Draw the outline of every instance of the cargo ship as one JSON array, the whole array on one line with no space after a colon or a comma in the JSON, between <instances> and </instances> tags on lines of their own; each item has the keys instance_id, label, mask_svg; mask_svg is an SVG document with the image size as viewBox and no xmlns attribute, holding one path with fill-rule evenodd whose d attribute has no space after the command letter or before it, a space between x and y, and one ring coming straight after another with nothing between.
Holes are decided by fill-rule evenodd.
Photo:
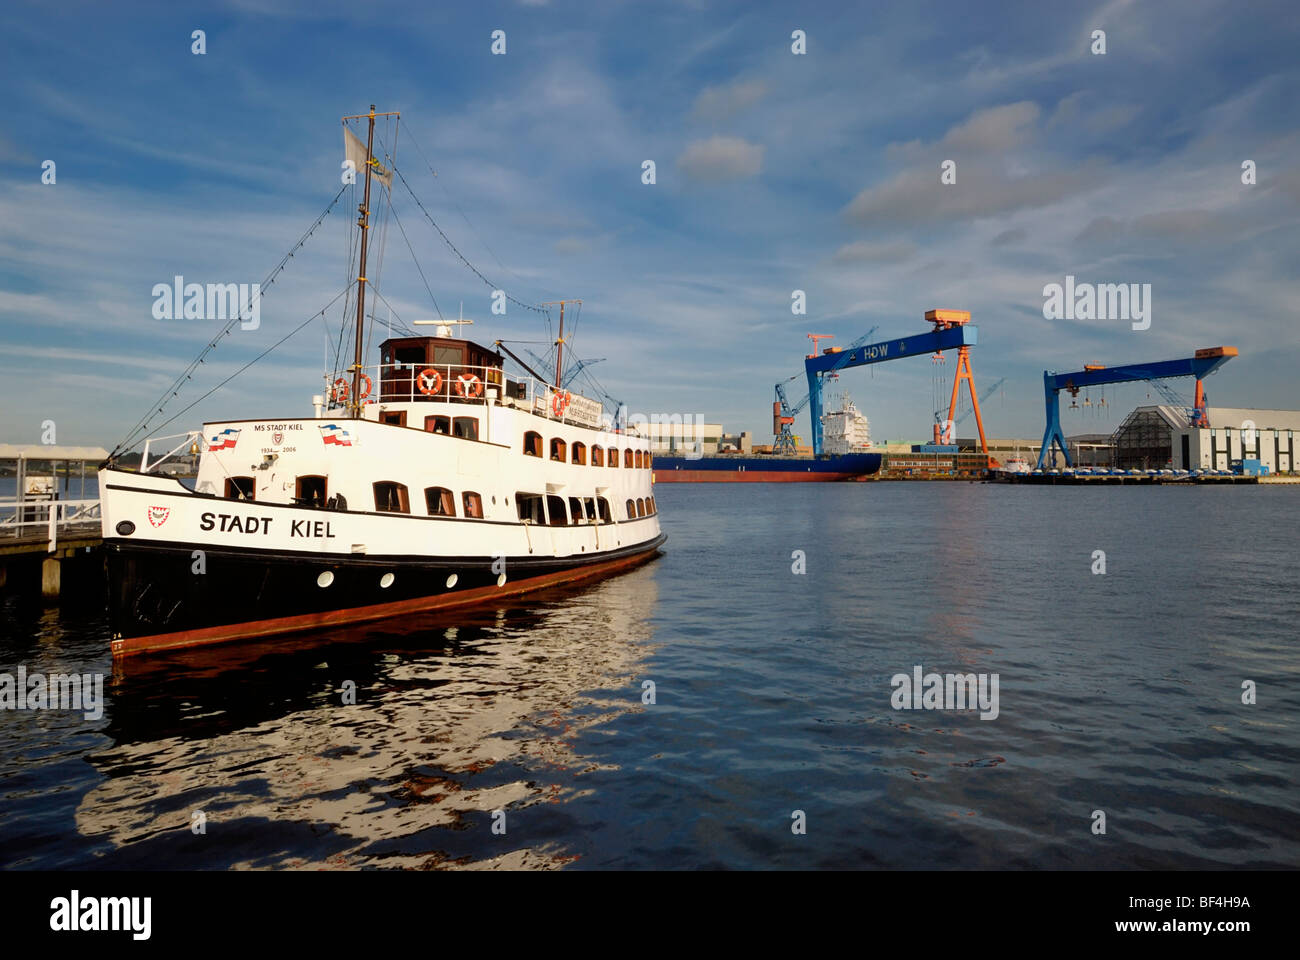
<instances>
[{"instance_id":1,"label":"cargo ship","mask_svg":"<svg viewBox=\"0 0 1300 960\"><path fill-rule=\"evenodd\" d=\"M871 451L868 419L862 415L848 395L843 393L822 418L827 453L821 456L803 455L724 453L694 457L654 454L652 461L652 476L655 483L690 482L822 482L862 480L880 471L883 458L881 453Z\"/></svg>"},{"instance_id":2,"label":"cargo ship","mask_svg":"<svg viewBox=\"0 0 1300 960\"><path fill-rule=\"evenodd\" d=\"M833 455L794 457L755 454L751 455L720 454L695 458L655 455L652 460L652 480L656 483L691 482L819 482L860 480L879 472L883 456L877 452Z\"/></svg>"}]
</instances>

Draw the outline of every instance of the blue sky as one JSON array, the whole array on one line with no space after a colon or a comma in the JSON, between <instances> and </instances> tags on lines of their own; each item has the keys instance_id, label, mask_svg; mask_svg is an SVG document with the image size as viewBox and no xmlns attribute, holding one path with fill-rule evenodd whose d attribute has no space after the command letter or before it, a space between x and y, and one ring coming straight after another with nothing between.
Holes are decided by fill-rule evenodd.
<instances>
[{"instance_id":1,"label":"blue sky","mask_svg":"<svg viewBox=\"0 0 1300 960\"><path fill-rule=\"evenodd\" d=\"M972 360L979 386L1007 378L983 412L991 436L1042 434L1041 371L1185 356L1203 345L1234 344L1242 353L1207 383L1213 405L1300 408L1294 279L1300 266L1299 5L1266 2L774 4L754 3L347 3L240 0L226 4L8 3L0 17L8 121L0 137L0 396L5 414L0 440L34 443L50 418L61 442L115 444L220 325L211 321L153 319L151 288L160 281L259 282L339 189L340 117L376 105L403 113L396 163L439 224L482 273L521 301L584 297L574 354L607 359L591 370L634 411L697 414L768 439L773 382L801 372L807 332L834 334L842 346L876 325L881 340L922 331L927 308L969 309L981 330ZM167 411L171 414L323 307L348 278L347 225L354 208L342 202L263 300L261 328L229 336ZM211 419L309 414L339 306L166 431ZM504 318L490 315L490 289L454 258L400 187L394 205L441 309L475 318L475 339L545 339L545 322L511 304ZM840 381L871 419L876 439L927 436L933 413L934 365L921 358L850 371ZM1069 275L1094 283L1151 283L1151 329L1136 332L1126 320L1044 320L1042 288ZM433 306L399 232L390 227L379 289L403 321L433 317ZM1135 385L1111 393L1112 417L1066 418L1067 433L1107 430L1148 392ZM807 291L808 316L790 313L792 290ZM792 30L807 32L807 54L791 53ZM506 31L506 55L489 52L494 29ZM940 163L956 162L957 183L940 184ZM1089 52L1093 30L1106 31L1106 54ZM42 161L56 161L57 183L41 184ZM1256 162L1257 184L1241 184L1242 161ZM206 54L190 53L194 29L206 31ZM656 161L657 183L640 182L644 160Z\"/></svg>"}]
</instances>

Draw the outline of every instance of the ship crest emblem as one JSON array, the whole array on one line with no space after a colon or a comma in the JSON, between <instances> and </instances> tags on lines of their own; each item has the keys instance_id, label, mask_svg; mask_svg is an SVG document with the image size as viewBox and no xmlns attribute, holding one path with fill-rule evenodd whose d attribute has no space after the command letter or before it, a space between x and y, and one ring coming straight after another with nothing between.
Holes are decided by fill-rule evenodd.
<instances>
[{"instance_id":1,"label":"ship crest emblem","mask_svg":"<svg viewBox=\"0 0 1300 960\"><path fill-rule=\"evenodd\" d=\"M282 444L284 436L282 432L277 431L273 433L273 442L276 446Z\"/></svg>"},{"instance_id":2,"label":"ship crest emblem","mask_svg":"<svg viewBox=\"0 0 1300 960\"><path fill-rule=\"evenodd\" d=\"M156 528L162 526L168 518L170 513L170 508L155 506L148 507L148 519L152 526Z\"/></svg>"}]
</instances>

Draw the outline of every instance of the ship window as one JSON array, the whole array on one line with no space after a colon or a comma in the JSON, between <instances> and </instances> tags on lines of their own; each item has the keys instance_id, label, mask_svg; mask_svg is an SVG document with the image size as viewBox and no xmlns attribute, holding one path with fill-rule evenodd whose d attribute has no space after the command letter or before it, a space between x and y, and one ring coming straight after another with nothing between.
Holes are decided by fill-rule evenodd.
<instances>
[{"instance_id":1,"label":"ship window","mask_svg":"<svg viewBox=\"0 0 1300 960\"><path fill-rule=\"evenodd\" d=\"M553 495L548 495L546 499L547 503L547 511L550 525L557 526L567 525L567 520L565 511L564 498Z\"/></svg>"},{"instance_id":2,"label":"ship window","mask_svg":"<svg viewBox=\"0 0 1300 960\"><path fill-rule=\"evenodd\" d=\"M529 431L525 433L523 451L525 455L535 456L540 458L542 455L542 438L539 432L533 431Z\"/></svg>"},{"instance_id":3,"label":"ship window","mask_svg":"<svg viewBox=\"0 0 1300 960\"><path fill-rule=\"evenodd\" d=\"M407 364L412 365L423 364L425 361L425 353L423 345L413 347L400 347L394 352L395 359L398 364Z\"/></svg>"},{"instance_id":4,"label":"ship window","mask_svg":"<svg viewBox=\"0 0 1300 960\"><path fill-rule=\"evenodd\" d=\"M407 487L402 484L390 481L380 481L373 484L376 511L385 512L409 513L409 504Z\"/></svg>"},{"instance_id":5,"label":"ship window","mask_svg":"<svg viewBox=\"0 0 1300 960\"><path fill-rule=\"evenodd\" d=\"M550 459L554 461L565 462L566 458L566 442L559 438L554 438L551 440Z\"/></svg>"},{"instance_id":6,"label":"ship window","mask_svg":"<svg viewBox=\"0 0 1300 960\"><path fill-rule=\"evenodd\" d=\"M597 518L595 502L593 498L584 498L583 503L586 520L595 521Z\"/></svg>"},{"instance_id":7,"label":"ship window","mask_svg":"<svg viewBox=\"0 0 1300 960\"><path fill-rule=\"evenodd\" d=\"M463 363L463 349L458 346L441 346L435 345L433 351L433 360L434 364L442 366L447 365L459 365Z\"/></svg>"},{"instance_id":8,"label":"ship window","mask_svg":"<svg viewBox=\"0 0 1300 960\"><path fill-rule=\"evenodd\" d=\"M406 426L406 411L385 411L381 413L381 422L393 425L402 426Z\"/></svg>"},{"instance_id":9,"label":"ship window","mask_svg":"<svg viewBox=\"0 0 1300 960\"><path fill-rule=\"evenodd\" d=\"M477 440L479 431L479 421L477 417L456 417L454 420L454 436L472 440Z\"/></svg>"},{"instance_id":10,"label":"ship window","mask_svg":"<svg viewBox=\"0 0 1300 960\"><path fill-rule=\"evenodd\" d=\"M610 448L609 453L609 466L616 469L619 465L619 450L616 448Z\"/></svg>"},{"instance_id":11,"label":"ship window","mask_svg":"<svg viewBox=\"0 0 1300 960\"><path fill-rule=\"evenodd\" d=\"M637 508L637 517L643 517L646 515L645 508L645 503L642 498L638 498L636 502Z\"/></svg>"},{"instance_id":12,"label":"ship window","mask_svg":"<svg viewBox=\"0 0 1300 960\"><path fill-rule=\"evenodd\" d=\"M427 416L424 422L424 429L428 432L440 434L450 434L450 418L447 416Z\"/></svg>"},{"instance_id":13,"label":"ship window","mask_svg":"<svg viewBox=\"0 0 1300 960\"><path fill-rule=\"evenodd\" d=\"M634 462L634 454L632 448L628 448L623 451L623 467L629 469L633 468Z\"/></svg>"},{"instance_id":14,"label":"ship window","mask_svg":"<svg viewBox=\"0 0 1300 960\"><path fill-rule=\"evenodd\" d=\"M600 467L604 466L603 448L598 445L593 445L591 449L591 466Z\"/></svg>"},{"instance_id":15,"label":"ship window","mask_svg":"<svg viewBox=\"0 0 1300 960\"><path fill-rule=\"evenodd\" d=\"M573 464L586 465L587 461L587 448L585 444L581 442L574 442L572 450L572 457L571 461Z\"/></svg>"},{"instance_id":16,"label":"ship window","mask_svg":"<svg viewBox=\"0 0 1300 960\"><path fill-rule=\"evenodd\" d=\"M428 516L444 516L455 517L454 496L450 489L439 487L425 488L426 505Z\"/></svg>"},{"instance_id":17,"label":"ship window","mask_svg":"<svg viewBox=\"0 0 1300 960\"><path fill-rule=\"evenodd\" d=\"M467 518L482 519L484 517L482 499L478 493L474 492L464 492L463 497L464 516Z\"/></svg>"},{"instance_id":18,"label":"ship window","mask_svg":"<svg viewBox=\"0 0 1300 960\"><path fill-rule=\"evenodd\" d=\"M254 478L247 476L233 476L227 478L225 482L225 497L231 499L255 500L255 487Z\"/></svg>"},{"instance_id":19,"label":"ship window","mask_svg":"<svg viewBox=\"0 0 1300 960\"><path fill-rule=\"evenodd\" d=\"M516 492L516 499L517 513L520 521L536 524L545 524L543 500L542 495L520 492Z\"/></svg>"},{"instance_id":20,"label":"ship window","mask_svg":"<svg viewBox=\"0 0 1300 960\"><path fill-rule=\"evenodd\" d=\"M608 499L601 497L596 499L601 522L606 523L612 522L612 517Z\"/></svg>"},{"instance_id":21,"label":"ship window","mask_svg":"<svg viewBox=\"0 0 1300 960\"><path fill-rule=\"evenodd\" d=\"M635 468L640 469L643 467L642 451L638 450L634 452L634 464Z\"/></svg>"},{"instance_id":22,"label":"ship window","mask_svg":"<svg viewBox=\"0 0 1300 960\"><path fill-rule=\"evenodd\" d=\"M326 504L327 479L323 476L308 475L296 478L295 503L320 507Z\"/></svg>"},{"instance_id":23,"label":"ship window","mask_svg":"<svg viewBox=\"0 0 1300 960\"><path fill-rule=\"evenodd\" d=\"M630 499L626 501L627 519L634 519L636 515L635 505L634 500Z\"/></svg>"},{"instance_id":24,"label":"ship window","mask_svg":"<svg viewBox=\"0 0 1300 960\"><path fill-rule=\"evenodd\" d=\"M657 513L657 508L653 497L649 497L646 501L647 502L648 512L651 515Z\"/></svg>"},{"instance_id":25,"label":"ship window","mask_svg":"<svg viewBox=\"0 0 1300 960\"><path fill-rule=\"evenodd\" d=\"M584 513L581 499L576 497L569 497L569 508L570 522L573 524L578 524L582 522Z\"/></svg>"}]
</instances>

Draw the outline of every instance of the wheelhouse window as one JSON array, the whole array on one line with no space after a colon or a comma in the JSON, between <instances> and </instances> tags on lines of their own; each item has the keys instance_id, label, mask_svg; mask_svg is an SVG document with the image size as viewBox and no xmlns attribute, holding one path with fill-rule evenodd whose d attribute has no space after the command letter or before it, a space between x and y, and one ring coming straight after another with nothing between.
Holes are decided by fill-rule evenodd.
<instances>
[{"instance_id":1,"label":"wheelhouse window","mask_svg":"<svg viewBox=\"0 0 1300 960\"><path fill-rule=\"evenodd\" d=\"M425 417L424 424L424 429L428 432L440 434L450 434L450 417L438 415Z\"/></svg>"},{"instance_id":2,"label":"wheelhouse window","mask_svg":"<svg viewBox=\"0 0 1300 960\"><path fill-rule=\"evenodd\" d=\"M409 513L409 503L407 487L402 484L390 481L380 481L373 484L376 511L381 512Z\"/></svg>"},{"instance_id":3,"label":"wheelhouse window","mask_svg":"<svg viewBox=\"0 0 1300 960\"><path fill-rule=\"evenodd\" d=\"M604 452L602 447L598 445L593 445L591 449L591 465L595 467L600 467L604 466Z\"/></svg>"},{"instance_id":4,"label":"wheelhouse window","mask_svg":"<svg viewBox=\"0 0 1300 960\"><path fill-rule=\"evenodd\" d=\"M327 499L327 478L323 476L311 475L296 477L294 503L316 507L323 507Z\"/></svg>"},{"instance_id":5,"label":"wheelhouse window","mask_svg":"<svg viewBox=\"0 0 1300 960\"><path fill-rule=\"evenodd\" d=\"M619 467L619 452L618 448L609 448L609 466L613 468Z\"/></svg>"},{"instance_id":6,"label":"wheelhouse window","mask_svg":"<svg viewBox=\"0 0 1300 960\"><path fill-rule=\"evenodd\" d=\"M473 440L478 440L479 434L479 419L476 417L456 417L453 424L454 428L453 432L456 437Z\"/></svg>"},{"instance_id":7,"label":"wheelhouse window","mask_svg":"<svg viewBox=\"0 0 1300 960\"><path fill-rule=\"evenodd\" d=\"M454 495L450 489L441 487L431 487L425 489L426 505L428 516L434 516L455 517Z\"/></svg>"},{"instance_id":8,"label":"wheelhouse window","mask_svg":"<svg viewBox=\"0 0 1300 960\"><path fill-rule=\"evenodd\" d=\"M634 467L634 454L632 448L628 448L623 451L623 467L630 469Z\"/></svg>"},{"instance_id":9,"label":"wheelhouse window","mask_svg":"<svg viewBox=\"0 0 1300 960\"><path fill-rule=\"evenodd\" d=\"M553 526L560 526L567 525L567 520L564 501L563 497L552 495L548 495L546 499L547 503L548 523Z\"/></svg>"},{"instance_id":10,"label":"wheelhouse window","mask_svg":"<svg viewBox=\"0 0 1300 960\"><path fill-rule=\"evenodd\" d=\"M463 495L463 515L467 518L480 519L484 518L482 499L479 493L473 492L465 492Z\"/></svg>"},{"instance_id":11,"label":"wheelhouse window","mask_svg":"<svg viewBox=\"0 0 1300 960\"><path fill-rule=\"evenodd\" d=\"M574 464L583 465L587 465L587 448L585 444L581 442L574 442L572 449L571 462Z\"/></svg>"},{"instance_id":12,"label":"wheelhouse window","mask_svg":"<svg viewBox=\"0 0 1300 960\"><path fill-rule=\"evenodd\" d=\"M627 519L636 519L636 513L635 502L631 499L627 499L626 503Z\"/></svg>"},{"instance_id":13,"label":"wheelhouse window","mask_svg":"<svg viewBox=\"0 0 1300 960\"><path fill-rule=\"evenodd\" d=\"M550 453L550 457L551 461L566 462L566 443L560 438L554 438L551 440Z\"/></svg>"},{"instance_id":14,"label":"wheelhouse window","mask_svg":"<svg viewBox=\"0 0 1300 960\"><path fill-rule=\"evenodd\" d=\"M612 522L612 516L610 506L608 501L604 496L597 499L597 504L600 521L603 523L608 523Z\"/></svg>"},{"instance_id":15,"label":"wheelhouse window","mask_svg":"<svg viewBox=\"0 0 1300 960\"><path fill-rule=\"evenodd\" d=\"M255 485L254 478L249 476L232 476L225 479L225 497L230 499L247 500L255 500Z\"/></svg>"},{"instance_id":16,"label":"wheelhouse window","mask_svg":"<svg viewBox=\"0 0 1300 960\"><path fill-rule=\"evenodd\" d=\"M539 494L516 492L515 497L517 512L520 521L540 525L545 525L544 498Z\"/></svg>"},{"instance_id":17,"label":"wheelhouse window","mask_svg":"<svg viewBox=\"0 0 1300 960\"><path fill-rule=\"evenodd\" d=\"M527 431L524 436L524 440L523 451L525 455L538 457L542 457L543 443L541 434L535 431Z\"/></svg>"},{"instance_id":18,"label":"wheelhouse window","mask_svg":"<svg viewBox=\"0 0 1300 960\"><path fill-rule=\"evenodd\" d=\"M574 497L570 497L568 501L570 521L573 524L579 524L583 521L584 513L582 502L580 498Z\"/></svg>"}]
</instances>

